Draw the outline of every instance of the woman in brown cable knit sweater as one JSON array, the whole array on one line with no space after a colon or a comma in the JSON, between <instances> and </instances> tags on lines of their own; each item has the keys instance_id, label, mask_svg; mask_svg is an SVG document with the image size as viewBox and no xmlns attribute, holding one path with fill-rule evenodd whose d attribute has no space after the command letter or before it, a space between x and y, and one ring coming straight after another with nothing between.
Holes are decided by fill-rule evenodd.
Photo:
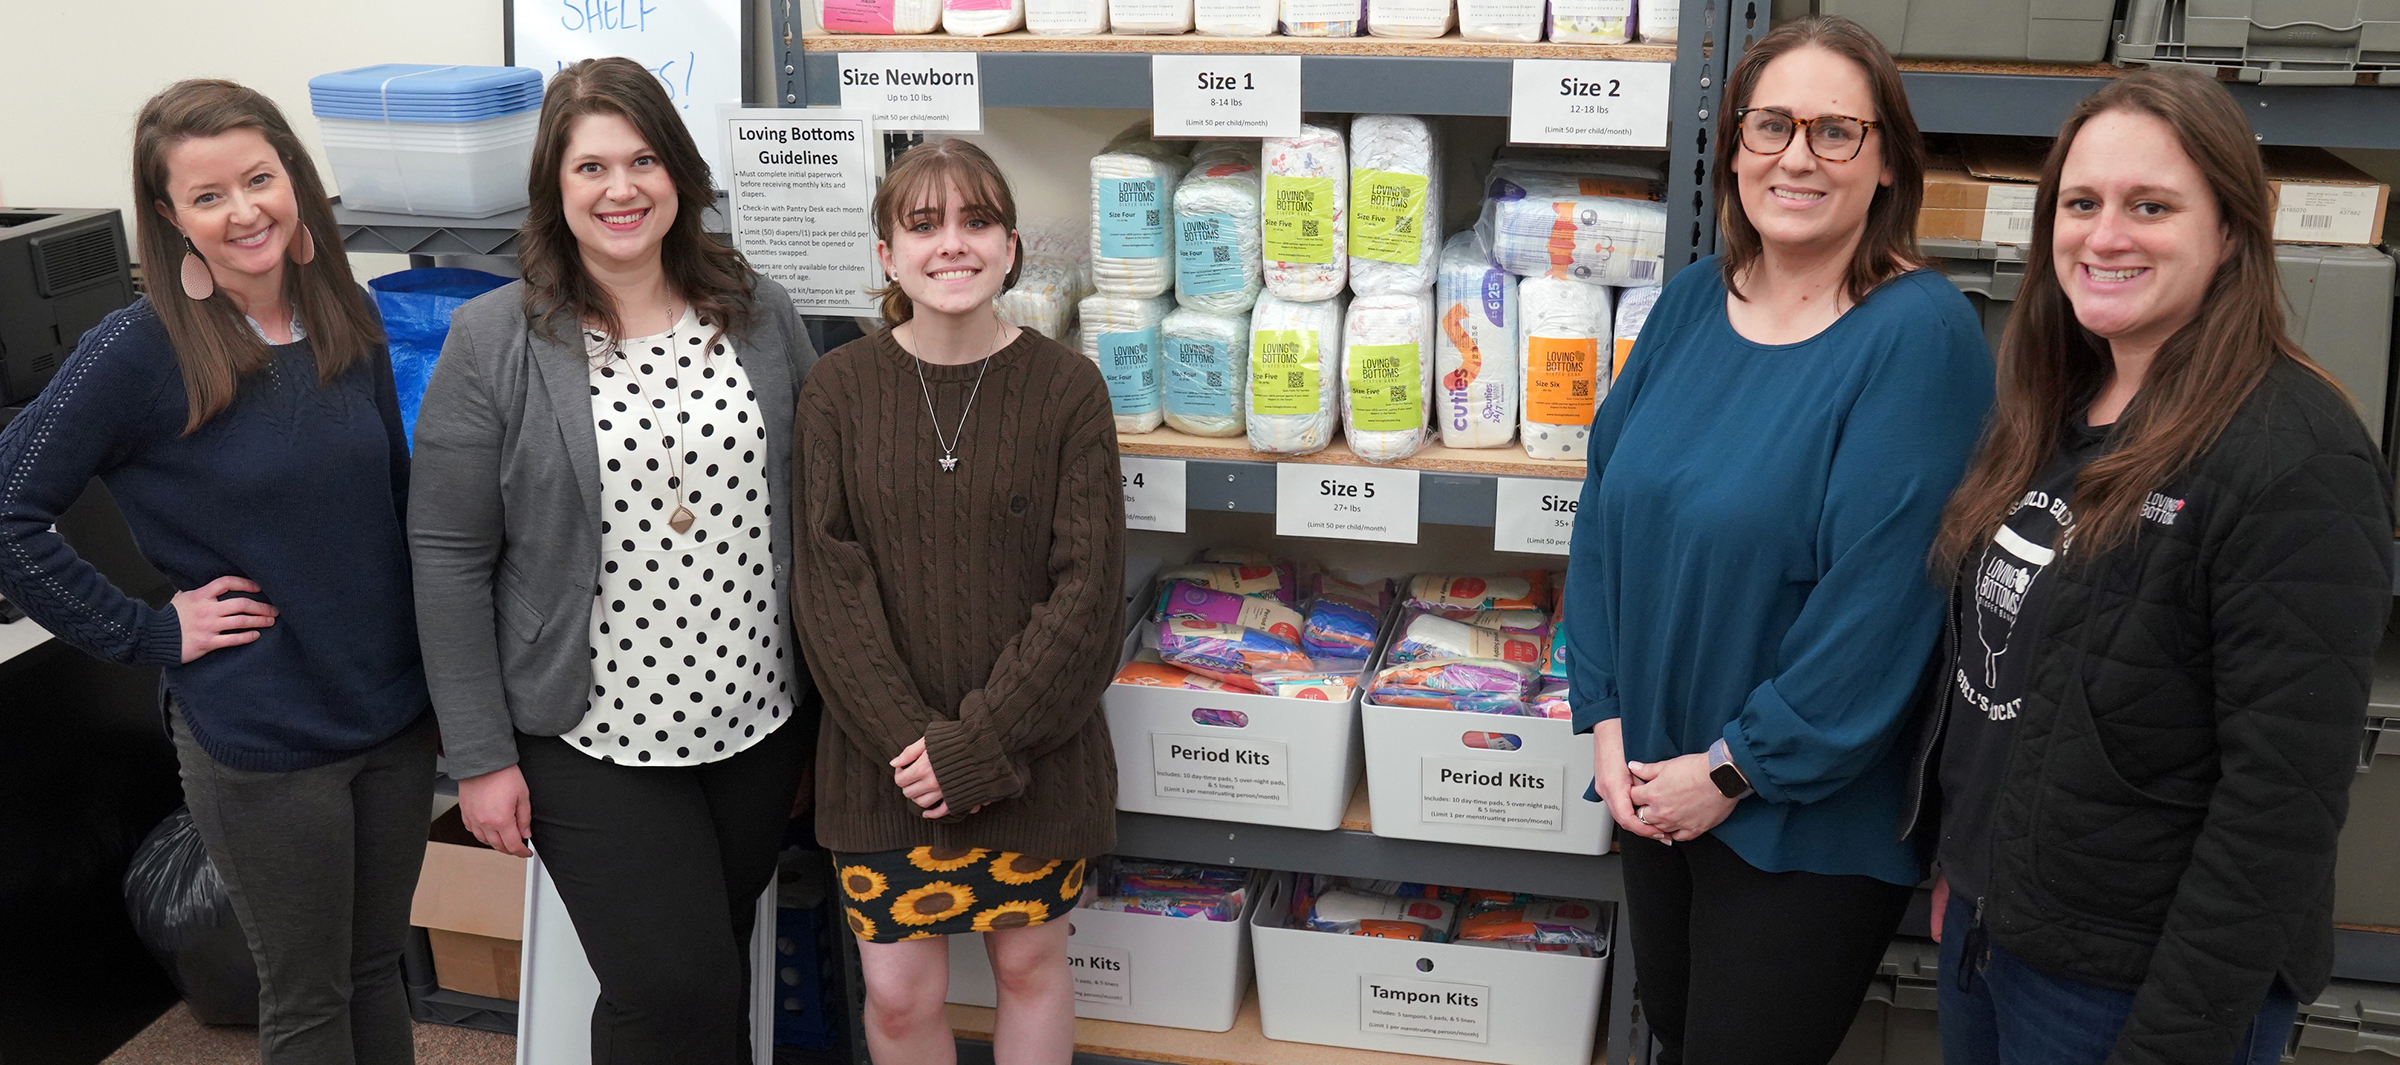
<instances>
[{"instance_id":1,"label":"woman in brown cable knit sweater","mask_svg":"<svg viewBox=\"0 0 2400 1065\"><path fill-rule=\"evenodd\" d=\"M1121 639L1124 520L1115 434L1106 386L1096 365L1053 340L1000 322L992 301L1017 275L1014 201L996 164L969 143L948 140L915 147L890 171L872 206L887 286L882 310L891 327L825 355L800 392L797 426L794 615L827 701L817 767L817 835L833 851L865 977L868 1045L876 1062L919 1065L953 1060L945 1012L948 934L984 932L1000 997L994 1051L1000 1062L1066 1062L1072 1056L1073 1000L1062 915L1083 895L1084 862L1114 845L1115 764L1100 704Z\"/></svg>"}]
</instances>

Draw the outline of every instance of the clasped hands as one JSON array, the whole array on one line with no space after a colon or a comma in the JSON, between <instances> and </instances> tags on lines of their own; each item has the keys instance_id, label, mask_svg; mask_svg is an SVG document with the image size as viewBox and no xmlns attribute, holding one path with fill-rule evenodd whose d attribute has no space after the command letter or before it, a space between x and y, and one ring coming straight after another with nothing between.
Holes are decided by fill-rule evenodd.
<instances>
[{"instance_id":1,"label":"clasped hands","mask_svg":"<svg viewBox=\"0 0 2400 1065\"><path fill-rule=\"evenodd\" d=\"M949 816L950 808L944 796L923 738L918 738L888 763L895 770L894 778L904 795L923 809L923 818L937 820ZM980 811L984 806L979 805L965 812L971 814Z\"/></svg>"},{"instance_id":2,"label":"clasped hands","mask_svg":"<svg viewBox=\"0 0 2400 1065\"><path fill-rule=\"evenodd\" d=\"M1737 801L1726 797L1709 776L1706 754L1689 754L1654 763L1629 763L1624 758L1621 720L1602 721L1594 730L1596 787L1617 825L1624 831L1669 844L1692 840L1720 825L1733 810Z\"/></svg>"}]
</instances>

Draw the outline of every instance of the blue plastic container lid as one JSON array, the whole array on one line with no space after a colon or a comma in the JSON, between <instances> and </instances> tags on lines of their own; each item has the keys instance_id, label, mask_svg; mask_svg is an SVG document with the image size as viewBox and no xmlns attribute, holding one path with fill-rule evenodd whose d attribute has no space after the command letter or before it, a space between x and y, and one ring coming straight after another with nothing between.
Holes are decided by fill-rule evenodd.
<instances>
[{"instance_id":1,"label":"blue plastic container lid","mask_svg":"<svg viewBox=\"0 0 2400 1065\"><path fill-rule=\"evenodd\" d=\"M538 88L543 81L540 72L531 68L488 66L442 66L427 64L384 64L317 76L308 82L312 93L321 89L396 96L454 98L530 85Z\"/></svg>"},{"instance_id":2,"label":"blue plastic container lid","mask_svg":"<svg viewBox=\"0 0 2400 1065\"><path fill-rule=\"evenodd\" d=\"M536 98L525 102L485 106L435 109L395 106L387 108L372 103L354 104L316 105L311 110L316 117L405 122L465 122L535 111L540 107L540 99Z\"/></svg>"}]
</instances>

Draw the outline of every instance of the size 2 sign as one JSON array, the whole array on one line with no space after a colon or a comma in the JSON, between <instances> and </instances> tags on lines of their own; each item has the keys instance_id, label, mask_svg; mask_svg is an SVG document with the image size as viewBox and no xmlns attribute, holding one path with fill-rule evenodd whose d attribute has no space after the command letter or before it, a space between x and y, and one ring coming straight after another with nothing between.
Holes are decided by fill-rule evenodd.
<instances>
[{"instance_id":1,"label":"size 2 sign","mask_svg":"<svg viewBox=\"0 0 2400 1065\"><path fill-rule=\"evenodd\" d=\"M1517 60L1512 64L1511 143L1644 147L1666 146L1670 65L1661 63L1588 60Z\"/></svg>"},{"instance_id":2,"label":"size 2 sign","mask_svg":"<svg viewBox=\"0 0 2400 1065\"><path fill-rule=\"evenodd\" d=\"M1120 459L1127 529L1180 533L1186 531L1186 464L1183 460L1124 457Z\"/></svg>"},{"instance_id":3,"label":"size 2 sign","mask_svg":"<svg viewBox=\"0 0 2400 1065\"><path fill-rule=\"evenodd\" d=\"M1296 56L1158 55L1151 57L1155 136L1288 137L1299 133L1301 108L1301 59Z\"/></svg>"}]
</instances>

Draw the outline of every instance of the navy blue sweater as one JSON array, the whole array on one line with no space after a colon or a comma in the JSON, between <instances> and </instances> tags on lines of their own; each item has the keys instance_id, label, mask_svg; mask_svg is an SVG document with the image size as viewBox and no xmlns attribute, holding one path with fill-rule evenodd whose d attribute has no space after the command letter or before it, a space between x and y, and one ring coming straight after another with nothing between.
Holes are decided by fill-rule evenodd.
<instances>
[{"instance_id":1,"label":"navy blue sweater","mask_svg":"<svg viewBox=\"0 0 2400 1065\"><path fill-rule=\"evenodd\" d=\"M1759 794L1743 800L1713 834L1760 870L1862 875L1913 886L1923 873L1911 848L1896 841L1905 756L1896 740L1939 628L1945 590L1928 576L1927 551L1993 398L1993 366L1972 306L1941 276L1924 270L1888 281L1815 337L1786 346L1750 343L1731 328L1717 259L1691 264L1666 287L1591 429L1589 471L1573 529L1567 603L1574 724L1580 732L1621 717L1626 757L1647 763L1705 751L1719 737Z\"/></svg>"},{"instance_id":2,"label":"navy blue sweater","mask_svg":"<svg viewBox=\"0 0 2400 1065\"><path fill-rule=\"evenodd\" d=\"M108 317L84 337L48 388L0 433L0 591L56 636L108 661L164 666L164 680L202 748L226 767L286 771L335 762L395 736L429 706L416 637L404 526L407 461L389 358L383 350L323 388L307 341L275 347L269 367L244 379L234 403L187 437L188 400L183 377L164 327L146 298ZM253 580L280 615L256 640L181 664L180 622L173 606L155 610L115 588L50 529L95 474L108 485L144 555L181 591L230 575Z\"/></svg>"}]
</instances>

